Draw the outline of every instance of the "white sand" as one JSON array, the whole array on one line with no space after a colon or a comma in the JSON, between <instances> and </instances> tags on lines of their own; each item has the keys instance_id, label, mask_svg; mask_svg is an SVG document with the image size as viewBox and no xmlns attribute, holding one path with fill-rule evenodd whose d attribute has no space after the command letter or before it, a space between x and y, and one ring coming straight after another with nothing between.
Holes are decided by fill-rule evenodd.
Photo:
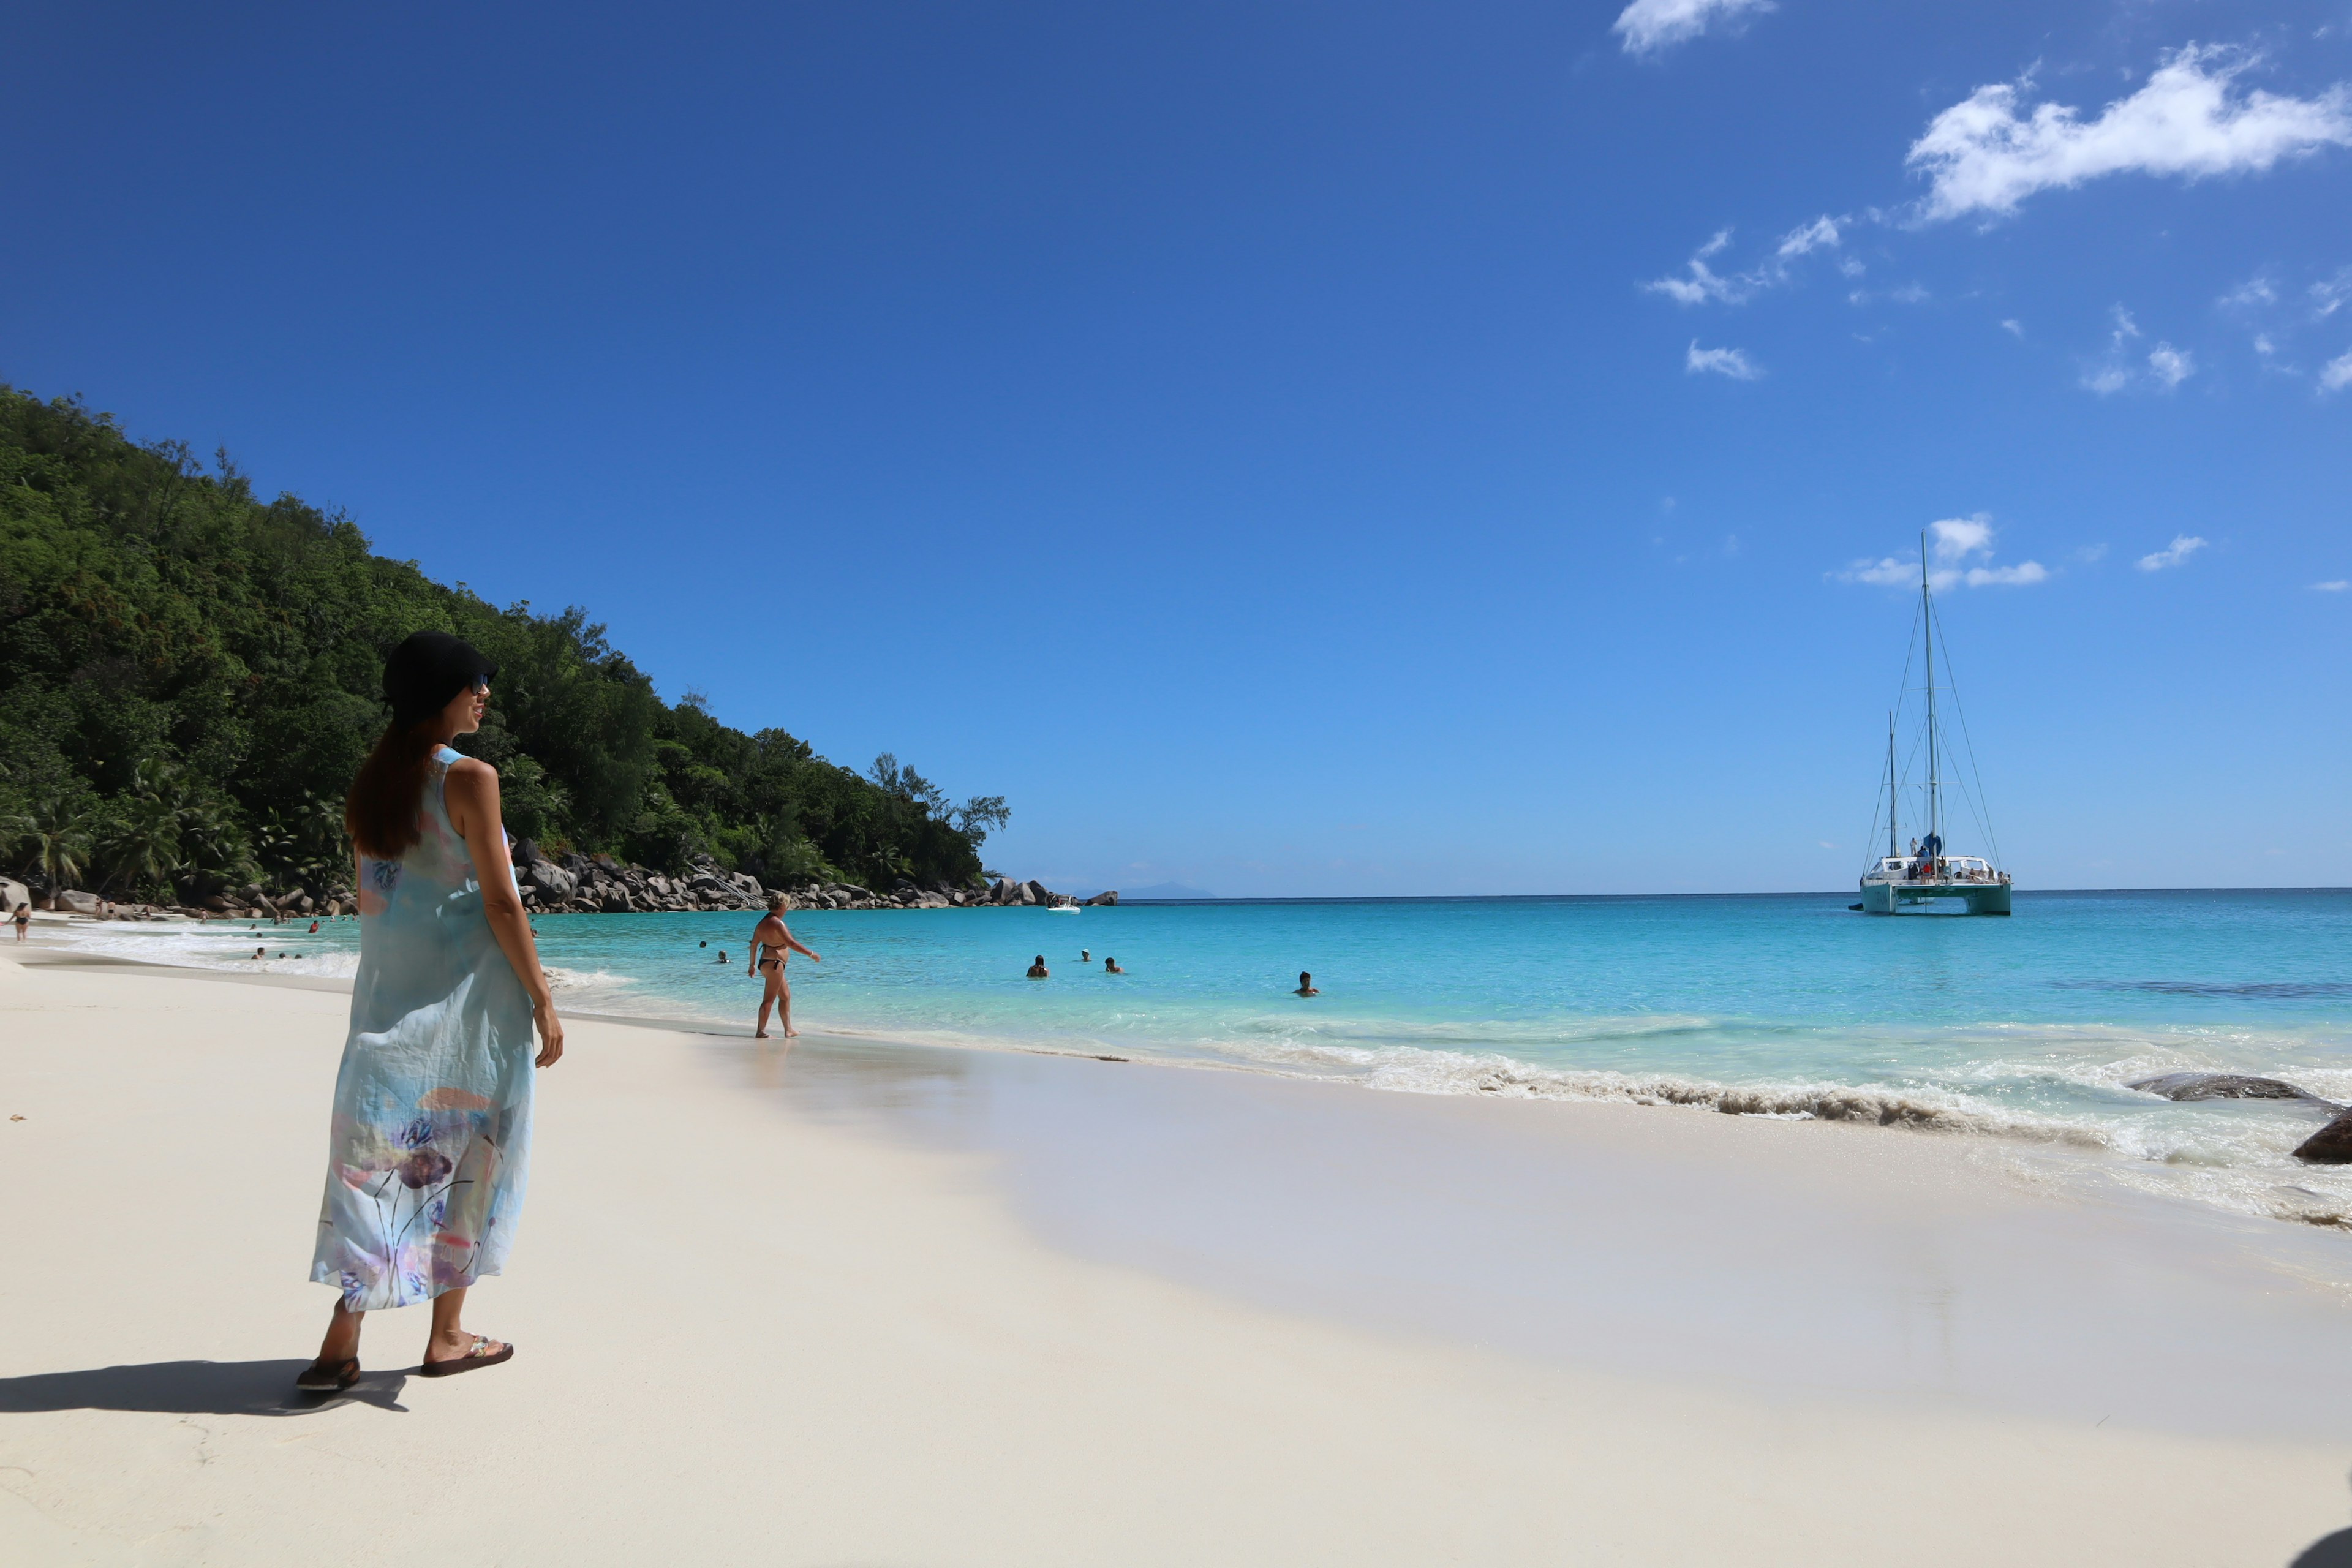
<instances>
[{"instance_id":1,"label":"white sand","mask_svg":"<svg viewBox=\"0 0 2352 1568\"><path fill-rule=\"evenodd\" d=\"M10 1564L334 1563L2011 1563L2279 1564L2347 1521L2352 1441L2212 1436L1957 1407L1949 1400L1812 1400L1474 1348L1430 1334L1288 1310L1046 1246L1005 1192L1003 1159L923 1142L744 1089L724 1050L686 1036L583 1022L562 1066L542 1076L532 1182L509 1276L473 1293L471 1325L518 1342L512 1364L443 1382L410 1377L425 1328L419 1310L370 1319L362 1397L307 1409L283 1392L315 1344L330 1293L304 1281L346 1000L334 991L121 967L21 967L0 952L0 1561Z\"/></svg>"}]
</instances>

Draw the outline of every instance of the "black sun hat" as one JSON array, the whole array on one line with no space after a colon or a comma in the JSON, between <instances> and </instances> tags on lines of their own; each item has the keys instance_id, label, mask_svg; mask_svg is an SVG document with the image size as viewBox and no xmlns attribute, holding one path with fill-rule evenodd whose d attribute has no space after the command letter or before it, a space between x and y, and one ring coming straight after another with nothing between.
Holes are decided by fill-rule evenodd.
<instances>
[{"instance_id":1,"label":"black sun hat","mask_svg":"<svg viewBox=\"0 0 2352 1568\"><path fill-rule=\"evenodd\" d=\"M394 724L404 729L436 715L460 692L480 679L494 679L499 667L466 640L446 633L422 630L408 637L388 655L383 676L383 691L394 710Z\"/></svg>"}]
</instances>

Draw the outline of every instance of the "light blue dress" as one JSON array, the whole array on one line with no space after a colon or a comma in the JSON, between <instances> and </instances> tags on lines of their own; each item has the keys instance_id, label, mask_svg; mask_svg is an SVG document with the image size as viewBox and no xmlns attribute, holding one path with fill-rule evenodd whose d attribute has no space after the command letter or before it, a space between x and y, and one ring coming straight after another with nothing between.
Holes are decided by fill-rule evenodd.
<instances>
[{"instance_id":1,"label":"light blue dress","mask_svg":"<svg viewBox=\"0 0 2352 1568\"><path fill-rule=\"evenodd\" d=\"M451 826L443 796L447 769L461 754L442 746L432 761L419 811L420 840L399 861L360 859L362 943L347 1037L335 1092L328 1168L311 1279L339 1288L345 1309L355 1311L407 1306L501 1271L525 1193L534 1051L530 998L489 928L467 847Z\"/></svg>"}]
</instances>

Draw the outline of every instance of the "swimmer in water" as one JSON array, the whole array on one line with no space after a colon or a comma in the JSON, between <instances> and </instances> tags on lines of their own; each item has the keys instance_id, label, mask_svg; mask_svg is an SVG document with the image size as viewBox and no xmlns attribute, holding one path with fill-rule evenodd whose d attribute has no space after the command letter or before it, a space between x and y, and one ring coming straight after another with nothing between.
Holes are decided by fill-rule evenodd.
<instances>
[{"instance_id":1,"label":"swimmer in water","mask_svg":"<svg viewBox=\"0 0 2352 1568\"><path fill-rule=\"evenodd\" d=\"M1118 963L1115 957L1107 956L1105 962L1105 973L1108 974L1122 974L1127 973Z\"/></svg>"},{"instance_id":2,"label":"swimmer in water","mask_svg":"<svg viewBox=\"0 0 2352 1568\"><path fill-rule=\"evenodd\" d=\"M782 892L771 891L767 896L767 915L755 929L752 939L752 961L747 973L760 973L765 975L765 987L759 1009L755 1037L768 1038L767 1022L772 1007L777 1010L781 1033L787 1038L798 1037L790 1022L790 992L785 972L789 952L797 951L814 962L822 962L821 957L792 936L782 917L789 902Z\"/></svg>"},{"instance_id":3,"label":"swimmer in water","mask_svg":"<svg viewBox=\"0 0 2352 1568\"><path fill-rule=\"evenodd\" d=\"M1081 959L1082 963L1091 963L1090 950L1082 948L1081 952Z\"/></svg>"},{"instance_id":4,"label":"swimmer in water","mask_svg":"<svg viewBox=\"0 0 2352 1568\"><path fill-rule=\"evenodd\" d=\"M266 958L265 948L257 946L252 955L253 959L257 961Z\"/></svg>"},{"instance_id":5,"label":"swimmer in water","mask_svg":"<svg viewBox=\"0 0 2352 1568\"><path fill-rule=\"evenodd\" d=\"M1302 997L1319 995L1319 990L1313 985L1311 973L1302 971L1299 975L1299 985L1293 994Z\"/></svg>"},{"instance_id":6,"label":"swimmer in water","mask_svg":"<svg viewBox=\"0 0 2352 1568\"><path fill-rule=\"evenodd\" d=\"M1034 963L1026 973L1026 977L1032 979L1045 979L1050 977L1043 954L1035 955Z\"/></svg>"}]
</instances>

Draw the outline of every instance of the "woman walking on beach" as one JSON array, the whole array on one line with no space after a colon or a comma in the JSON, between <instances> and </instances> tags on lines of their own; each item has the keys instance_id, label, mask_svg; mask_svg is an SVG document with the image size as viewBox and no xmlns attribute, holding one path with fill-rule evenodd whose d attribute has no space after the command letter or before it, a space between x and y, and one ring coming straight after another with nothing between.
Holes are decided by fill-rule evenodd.
<instances>
[{"instance_id":1,"label":"woman walking on beach","mask_svg":"<svg viewBox=\"0 0 2352 1568\"><path fill-rule=\"evenodd\" d=\"M765 982L754 1037L768 1038L767 1024L772 1008L778 1012L780 1032L786 1038L798 1037L790 1019L791 996L786 971L789 953L794 950L821 963L821 956L793 939L782 917L788 903L782 892L770 891L766 899L767 915L756 927L751 939L750 973L763 973Z\"/></svg>"},{"instance_id":2,"label":"woman walking on beach","mask_svg":"<svg viewBox=\"0 0 2352 1568\"><path fill-rule=\"evenodd\" d=\"M331 1120L330 1158L311 1277L340 1292L318 1359L297 1381L316 1393L349 1387L359 1376L358 1342L364 1311L432 1301L434 1321L421 1371L437 1376L507 1361L513 1347L464 1331L459 1319L468 1286L502 1269L525 1189L536 1024L538 1067L561 1058L564 1038L514 880L495 769L455 752L447 742L479 727L495 667L461 638L430 632L413 635L392 652L383 679L394 719L352 784L345 820L355 845L362 946Z\"/></svg>"}]
</instances>

